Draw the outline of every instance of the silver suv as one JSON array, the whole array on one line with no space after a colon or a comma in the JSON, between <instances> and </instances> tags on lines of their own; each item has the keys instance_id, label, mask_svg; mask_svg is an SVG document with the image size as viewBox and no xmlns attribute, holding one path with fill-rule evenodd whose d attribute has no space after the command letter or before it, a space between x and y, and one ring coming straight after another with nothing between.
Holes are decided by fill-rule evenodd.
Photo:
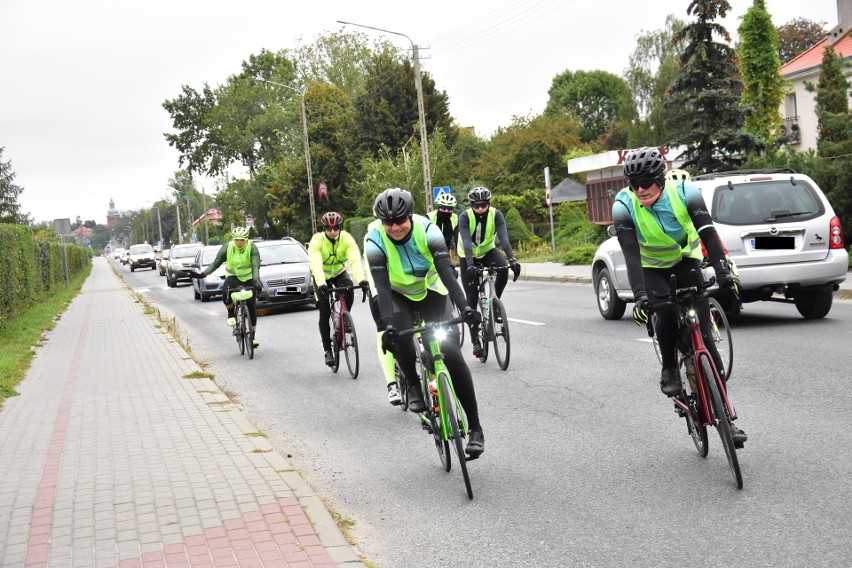
<instances>
[{"instance_id":1,"label":"silver suv","mask_svg":"<svg viewBox=\"0 0 852 568\"><path fill-rule=\"evenodd\" d=\"M839 221L823 192L810 177L790 170L764 170L715 173L694 177L693 181L701 190L723 244L738 268L743 302L774 301L794 303L800 314L807 319L822 318L830 312L834 293L846 278L849 262ZM627 277L625 261L616 237L612 237L600 245L593 259L592 273L599 311L605 319L620 319L633 296Z\"/></svg>"}]
</instances>

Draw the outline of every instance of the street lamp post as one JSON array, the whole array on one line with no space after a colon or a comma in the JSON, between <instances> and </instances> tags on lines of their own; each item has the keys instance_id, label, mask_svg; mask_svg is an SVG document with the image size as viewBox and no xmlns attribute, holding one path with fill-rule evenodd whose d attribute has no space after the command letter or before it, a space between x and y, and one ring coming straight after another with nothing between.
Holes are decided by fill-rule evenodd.
<instances>
[{"instance_id":1,"label":"street lamp post","mask_svg":"<svg viewBox=\"0 0 852 568\"><path fill-rule=\"evenodd\" d=\"M282 87L296 92L300 94L301 113L303 134L303 141L305 154L307 175L309 198L312 234L317 232L315 207L313 191L311 162L307 124L305 101L305 91L297 89L285 84L257 77L257 81Z\"/></svg>"},{"instance_id":2,"label":"street lamp post","mask_svg":"<svg viewBox=\"0 0 852 568\"><path fill-rule=\"evenodd\" d=\"M163 244L162 227L160 213L160 209L158 206L153 208L157 209L158 224L159 234L159 247L162 251Z\"/></svg>"},{"instance_id":3,"label":"street lamp post","mask_svg":"<svg viewBox=\"0 0 852 568\"><path fill-rule=\"evenodd\" d=\"M431 176L429 162L429 155L422 84L422 79L420 70L419 51L419 47L406 35L402 33L370 26L338 20L338 23L360 27L397 35L404 37L411 43L415 80L415 85L418 103L419 120L421 144L426 212L431 212L433 203L431 188Z\"/></svg>"}]
</instances>

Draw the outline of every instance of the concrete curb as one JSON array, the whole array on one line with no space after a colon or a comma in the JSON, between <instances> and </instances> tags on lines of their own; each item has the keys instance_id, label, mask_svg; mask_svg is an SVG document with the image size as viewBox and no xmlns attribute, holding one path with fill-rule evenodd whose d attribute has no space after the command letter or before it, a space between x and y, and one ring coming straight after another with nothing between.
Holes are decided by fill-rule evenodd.
<instances>
[{"instance_id":1,"label":"concrete curb","mask_svg":"<svg viewBox=\"0 0 852 568\"><path fill-rule=\"evenodd\" d=\"M584 276L575 276L571 275L559 276L524 275L523 275L519 280L553 282L564 283L574 283L591 284L592 282L591 278Z\"/></svg>"}]
</instances>

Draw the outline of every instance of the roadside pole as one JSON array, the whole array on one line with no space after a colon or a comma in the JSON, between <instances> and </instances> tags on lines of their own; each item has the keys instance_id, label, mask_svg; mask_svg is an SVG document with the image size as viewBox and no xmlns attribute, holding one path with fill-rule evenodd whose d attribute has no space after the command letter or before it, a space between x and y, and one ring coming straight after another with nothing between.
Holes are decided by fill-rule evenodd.
<instances>
[{"instance_id":1,"label":"roadside pole","mask_svg":"<svg viewBox=\"0 0 852 568\"><path fill-rule=\"evenodd\" d=\"M544 171L545 181L545 199L549 212L552 247L552 252L555 252L555 238L552 207L550 187L550 171L549 167L545 167Z\"/></svg>"}]
</instances>

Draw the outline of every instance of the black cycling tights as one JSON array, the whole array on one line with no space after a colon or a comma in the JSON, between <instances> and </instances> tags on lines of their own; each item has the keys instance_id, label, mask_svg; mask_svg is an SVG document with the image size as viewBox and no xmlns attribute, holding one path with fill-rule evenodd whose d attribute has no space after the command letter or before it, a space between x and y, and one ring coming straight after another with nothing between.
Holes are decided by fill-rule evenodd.
<instances>
[{"instance_id":1,"label":"black cycling tights","mask_svg":"<svg viewBox=\"0 0 852 568\"><path fill-rule=\"evenodd\" d=\"M646 291L651 302L654 303L657 294L667 295L669 291L669 278L673 273L677 279L677 288L695 285L691 273L692 269L697 270L702 284L704 280L700 268L700 261L691 258L683 260L674 267L665 269L655 269L647 268L643 269ZM673 367L677 366L676 352L678 312L673 306L656 311L657 323L655 330L661 353L663 368ZM712 338L709 311L709 302L706 298L696 305L700 320L700 327L703 339L718 369L723 369L722 362ZM725 376L724 372L720 373Z\"/></svg>"},{"instance_id":2,"label":"black cycling tights","mask_svg":"<svg viewBox=\"0 0 852 568\"><path fill-rule=\"evenodd\" d=\"M442 342L442 349L447 367L452 377L454 389L467 417L470 430L481 430L478 413L478 407L471 373L463 358L459 345L458 331L451 329L446 340ZM415 309L425 321L446 321L453 318L449 298L430 290L422 301L415 301L395 292L391 292L394 312L393 326L399 331L413 327ZM409 334L399 339L395 354L408 383L419 387L420 381L416 371L414 344Z\"/></svg>"}]
</instances>

